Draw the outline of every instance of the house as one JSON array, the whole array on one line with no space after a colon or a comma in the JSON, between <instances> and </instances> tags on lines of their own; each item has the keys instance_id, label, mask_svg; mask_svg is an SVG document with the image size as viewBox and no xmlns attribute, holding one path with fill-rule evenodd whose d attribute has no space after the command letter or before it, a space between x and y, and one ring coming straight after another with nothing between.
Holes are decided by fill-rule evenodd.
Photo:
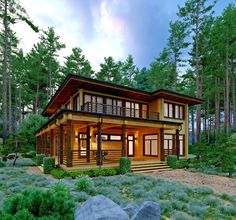
<instances>
[{"instance_id":1,"label":"house","mask_svg":"<svg viewBox=\"0 0 236 220\"><path fill-rule=\"evenodd\" d=\"M68 75L42 113L43 116L49 117L49 121L36 132L37 140L37 153L44 153L55 157L62 166L69 167L89 165L101 166L107 164L117 163L120 157L125 156L130 157L132 161L149 160L164 161L167 155L175 155L186 158L188 157L188 110L189 106L200 104L202 100L185 95L163 89L152 92L147 92L123 86L75 75Z\"/></svg>"}]
</instances>

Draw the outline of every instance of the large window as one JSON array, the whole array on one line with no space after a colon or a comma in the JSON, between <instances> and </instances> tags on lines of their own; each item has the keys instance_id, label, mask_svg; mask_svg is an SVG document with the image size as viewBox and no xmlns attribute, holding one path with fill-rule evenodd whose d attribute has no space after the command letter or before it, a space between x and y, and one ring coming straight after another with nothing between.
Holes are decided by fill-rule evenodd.
<instances>
[{"instance_id":1,"label":"large window","mask_svg":"<svg viewBox=\"0 0 236 220\"><path fill-rule=\"evenodd\" d=\"M157 156L158 154L158 135L156 134L153 134L149 135L144 135L144 155L147 156Z\"/></svg>"},{"instance_id":2,"label":"large window","mask_svg":"<svg viewBox=\"0 0 236 220\"><path fill-rule=\"evenodd\" d=\"M164 137L164 145L165 155L173 154L177 154L176 143L176 135L172 134L165 134ZM179 155L182 156L184 155L184 135L179 135Z\"/></svg>"},{"instance_id":3,"label":"large window","mask_svg":"<svg viewBox=\"0 0 236 220\"><path fill-rule=\"evenodd\" d=\"M184 119L184 106L172 103L165 102L164 105L164 117L168 118L183 119Z\"/></svg>"},{"instance_id":4,"label":"large window","mask_svg":"<svg viewBox=\"0 0 236 220\"><path fill-rule=\"evenodd\" d=\"M81 133L79 133L79 146L80 156L86 156L87 154L86 148L87 150L86 146L87 134Z\"/></svg>"},{"instance_id":5,"label":"large window","mask_svg":"<svg viewBox=\"0 0 236 220\"><path fill-rule=\"evenodd\" d=\"M99 96L92 95L88 94L85 94L84 97L85 110L88 111L92 112L103 113L103 97Z\"/></svg>"}]
</instances>

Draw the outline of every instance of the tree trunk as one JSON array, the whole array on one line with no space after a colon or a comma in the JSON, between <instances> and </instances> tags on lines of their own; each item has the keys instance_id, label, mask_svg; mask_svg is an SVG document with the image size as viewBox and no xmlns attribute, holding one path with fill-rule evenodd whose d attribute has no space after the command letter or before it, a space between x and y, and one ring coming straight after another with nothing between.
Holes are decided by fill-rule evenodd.
<instances>
[{"instance_id":1,"label":"tree trunk","mask_svg":"<svg viewBox=\"0 0 236 220\"><path fill-rule=\"evenodd\" d=\"M3 67L2 86L2 117L3 129L2 133L3 141L3 145L5 145L5 143L7 136L7 78L9 74L9 70L8 47L8 23L7 19L8 13L8 7L7 0L4 0L4 16L3 20L4 34L3 32L4 37L3 58Z\"/></svg>"},{"instance_id":2,"label":"tree trunk","mask_svg":"<svg viewBox=\"0 0 236 220\"><path fill-rule=\"evenodd\" d=\"M226 61L225 59L226 64L225 81L225 104L224 108L225 107L224 111L225 119L225 131L228 136L230 131L229 116L229 72L228 68L229 70L229 66L228 63L229 65L228 52L228 47L226 50Z\"/></svg>"},{"instance_id":3,"label":"tree trunk","mask_svg":"<svg viewBox=\"0 0 236 220\"><path fill-rule=\"evenodd\" d=\"M216 138L218 138L220 130L220 92L218 88L220 88L219 82L219 78L217 76L215 79L215 86L216 90L215 97L215 124Z\"/></svg>"},{"instance_id":4,"label":"tree trunk","mask_svg":"<svg viewBox=\"0 0 236 220\"><path fill-rule=\"evenodd\" d=\"M235 65L233 61L233 58L231 61L231 66L232 70L231 68L232 76L232 106L233 122L233 130L236 131L236 106L235 97L236 99L235 94L235 79L234 70L235 72L234 66L235 68L234 64Z\"/></svg>"},{"instance_id":5,"label":"tree trunk","mask_svg":"<svg viewBox=\"0 0 236 220\"><path fill-rule=\"evenodd\" d=\"M21 127L22 123L22 88L20 83L19 88L19 107L18 105L19 111L19 117L18 115L19 119L19 127Z\"/></svg>"},{"instance_id":6,"label":"tree trunk","mask_svg":"<svg viewBox=\"0 0 236 220\"><path fill-rule=\"evenodd\" d=\"M9 95L8 99L9 103L8 106L9 104L9 110L8 114L9 118L8 124L9 134L11 134L13 130L12 123L13 125L12 116L12 112L13 114L12 109L12 100L11 85L11 76L9 71L8 78L8 97Z\"/></svg>"},{"instance_id":7,"label":"tree trunk","mask_svg":"<svg viewBox=\"0 0 236 220\"><path fill-rule=\"evenodd\" d=\"M192 129L191 127L192 133L192 144L195 144L195 134L194 119L194 110L192 107L191 112L191 125Z\"/></svg>"}]
</instances>

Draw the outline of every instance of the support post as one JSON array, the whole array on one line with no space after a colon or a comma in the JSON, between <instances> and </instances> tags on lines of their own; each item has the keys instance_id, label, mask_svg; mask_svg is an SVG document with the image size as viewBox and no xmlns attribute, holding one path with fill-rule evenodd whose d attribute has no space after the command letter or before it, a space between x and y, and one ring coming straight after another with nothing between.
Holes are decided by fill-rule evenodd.
<instances>
[{"instance_id":1,"label":"support post","mask_svg":"<svg viewBox=\"0 0 236 220\"><path fill-rule=\"evenodd\" d=\"M54 133L53 129L51 129L50 134L50 156L53 156L54 154Z\"/></svg>"},{"instance_id":2,"label":"support post","mask_svg":"<svg viewBox=\"0 0 236 220\"><path fill-rule=\"evenodd\" d=\"M87 161L89 164L90 160L90 126L87 126L86 131L86 149Z\"/></svg>"},{"instance_id":3,"label":"support post","mask_svg":"<svg viewBox=\"0 0 236 220\"><path fill-rule=\"evenodd\" d=\"M61 124L59 125L58 140L59 140L58 145L58 150L59 164L63 164L63 155L64 157L63 152L63 124Z\"/></svg>"},{"instance_id":4,"label":"support post","mask_svg":"<svg viewBox=\"0 0 236 220\"><path fill-rule=\"evenodd\" d=\"M179 150L180 146L179 135L179 131L180 130L176 129L176 152L177 158L179 161L180 148Z\"/></svg>"},{"instance_id":5,"label":"support post","mask_svg":"<svg viewBox=\"0 0 236 220\"><path fill-rule=\"evenodd\" d=\"M97 128L98 132L97 139L97 164L101 169L101 165L103 164L102 158L103 160L102 155L102 123L100 122L98 123L97 124Z\"/></svg>"},{"instance_id":6,"label":"support post","mask_svg":"<svg viewBox=\"0 0 236 220\"><path fill-rule=\"evenodd\" d=\"M71 120L68 120L67 123L66 134L67 132L66 149L66 166L68 167L72 167L72 124Z\"/></svg>"},{"instance_id":7,"label":"support post","mask_svg":"<svg viewBox=\"0 0 236 220\"><path fill-rule=\"evenodd\" d=\"M164 144L164 130L162 127L160 130L160 145L161 153L160 157L161 161L164 161L165 159Z\"/></svg>"},{"instance_id":8,"label":"support post","mask_svg":"<svg viewBox=\"0 0 236 220\"><path fill-rule=\"evenodd\" d=\"M126 142L126 125L122 125L122 157L125 157L126 155L126 145L127 147Z\"/></svg>"}]
</instances>

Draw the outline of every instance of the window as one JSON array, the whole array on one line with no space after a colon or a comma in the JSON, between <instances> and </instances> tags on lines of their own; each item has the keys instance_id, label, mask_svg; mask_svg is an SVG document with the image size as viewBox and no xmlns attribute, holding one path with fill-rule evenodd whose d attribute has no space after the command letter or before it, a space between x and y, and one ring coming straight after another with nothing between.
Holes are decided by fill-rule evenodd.
<instances>
[{"instance_id":1,"label":"window","mask_svg":"<svg viewBox=\"0 0 236 220\"><path fill-rule=\"evenodd\" d=\"M110 135L110 140L113 141L121 141L121 135Z\"/></svg>"},{"instance_id":2,"label":"window","mask_svg":"<svg viewBox=\"0 0 236 220\"><path fill-rule=\"evenodd\" d=\"M115 134L102 134L102 141L121 141L121 135ZM96 133L96 141L98 136Z\"/></svg>"},{"instance_id":3,"label":"window","mask_svg":"<svg viewBox=\"0 0 236 220\"><path fill-rule=\"evenodd\" d=\"M173 136L172 134L165 134L164 137L164 149L170 151L168 150L172 150L174 147L173 143L174 145L174 141Z\"/></svg>"},{"instance_id":4,"label":"window","mask_svg":"<svg viewBox=\"0 0 236 220\"><path fill-rule=\"evenodd\" d=\"M80 156L85 156L87 155L86 146L87 134L81 133L79 133L79 148Z\"/></svg>"},{"instance_id":5,"label":"window","mask_svg":"<svg viewBox=\"0 0 236 220\"><path fill-rule=\"evenodd\" d=\"M93 95L85 94L84 97L85 111L101 113L103 113L103 97Z\"/></svg>"},{"instance_id":6,"label":"window","mask_svg":"<svg viewBox=\"0 0 236 220\"><path fill-rule=\"evenodd\" d=\"M158 154L158 135L156 134L152 134L154 135L144 135L144 155L147 156L157 156Z\"/></svg>"},{"instance_id":7,"label":"window","mask_svg":"<svg viewBox=\"0 0 236 220\"><path fill-rule=\"evenodd\" d=\"M179 135L179 143L180 141L179 146L179 152L180 156L184 156L185 152L184 151L184 135Z\"/></svg>"},{"instance_id":8,"label":"window","mask_svg":"<svg viewBox=\"0 0 236 220\"><path fill-rule=\"evenodd\" d=\"M142 110L141 115L142 113L142 118L147 118L148 112L148 108L147 104L142 104Z\"/></svg>"},{"instance_id":9,"label":"window","mask_svg":"<svg viewBox=\"0 0 236 220\"><path fill-rule=\"evenodd\" d=\"M79 106L79 95L76 95L73 99L73 110L79 110L80 109Z\"/></svg>"},{"instance_id":10,"label":"window","mask_svg":"<svg viewBox=\"0 0 236 220\"><path fill-rule=\"evenodd\" d=\"M131 117L138 117L140 116L139 107L139 103L126 101L125 103L126 111L126 116Z\"/></svg>"},{"instance_id":11,"label":"window","mask_svg":"<svg viewBox=\"0 0 236 220\"><path fill-rule=\"evenodd\" d=\"M134 136L132 135L128 135L127 138L128 153L128 156L134 156Z\"/></svg>"},{"instance_id":12,"label":"window","mask_svg":"<svg viewBox=\"0 0 236 220\"><path fill-rule=\"evenodd\" d=\"M164 105L164 117L171 118L180 119L184 119L184 106L172 103L169 103L165 102Z\"/></svg>"}]
</instances>

